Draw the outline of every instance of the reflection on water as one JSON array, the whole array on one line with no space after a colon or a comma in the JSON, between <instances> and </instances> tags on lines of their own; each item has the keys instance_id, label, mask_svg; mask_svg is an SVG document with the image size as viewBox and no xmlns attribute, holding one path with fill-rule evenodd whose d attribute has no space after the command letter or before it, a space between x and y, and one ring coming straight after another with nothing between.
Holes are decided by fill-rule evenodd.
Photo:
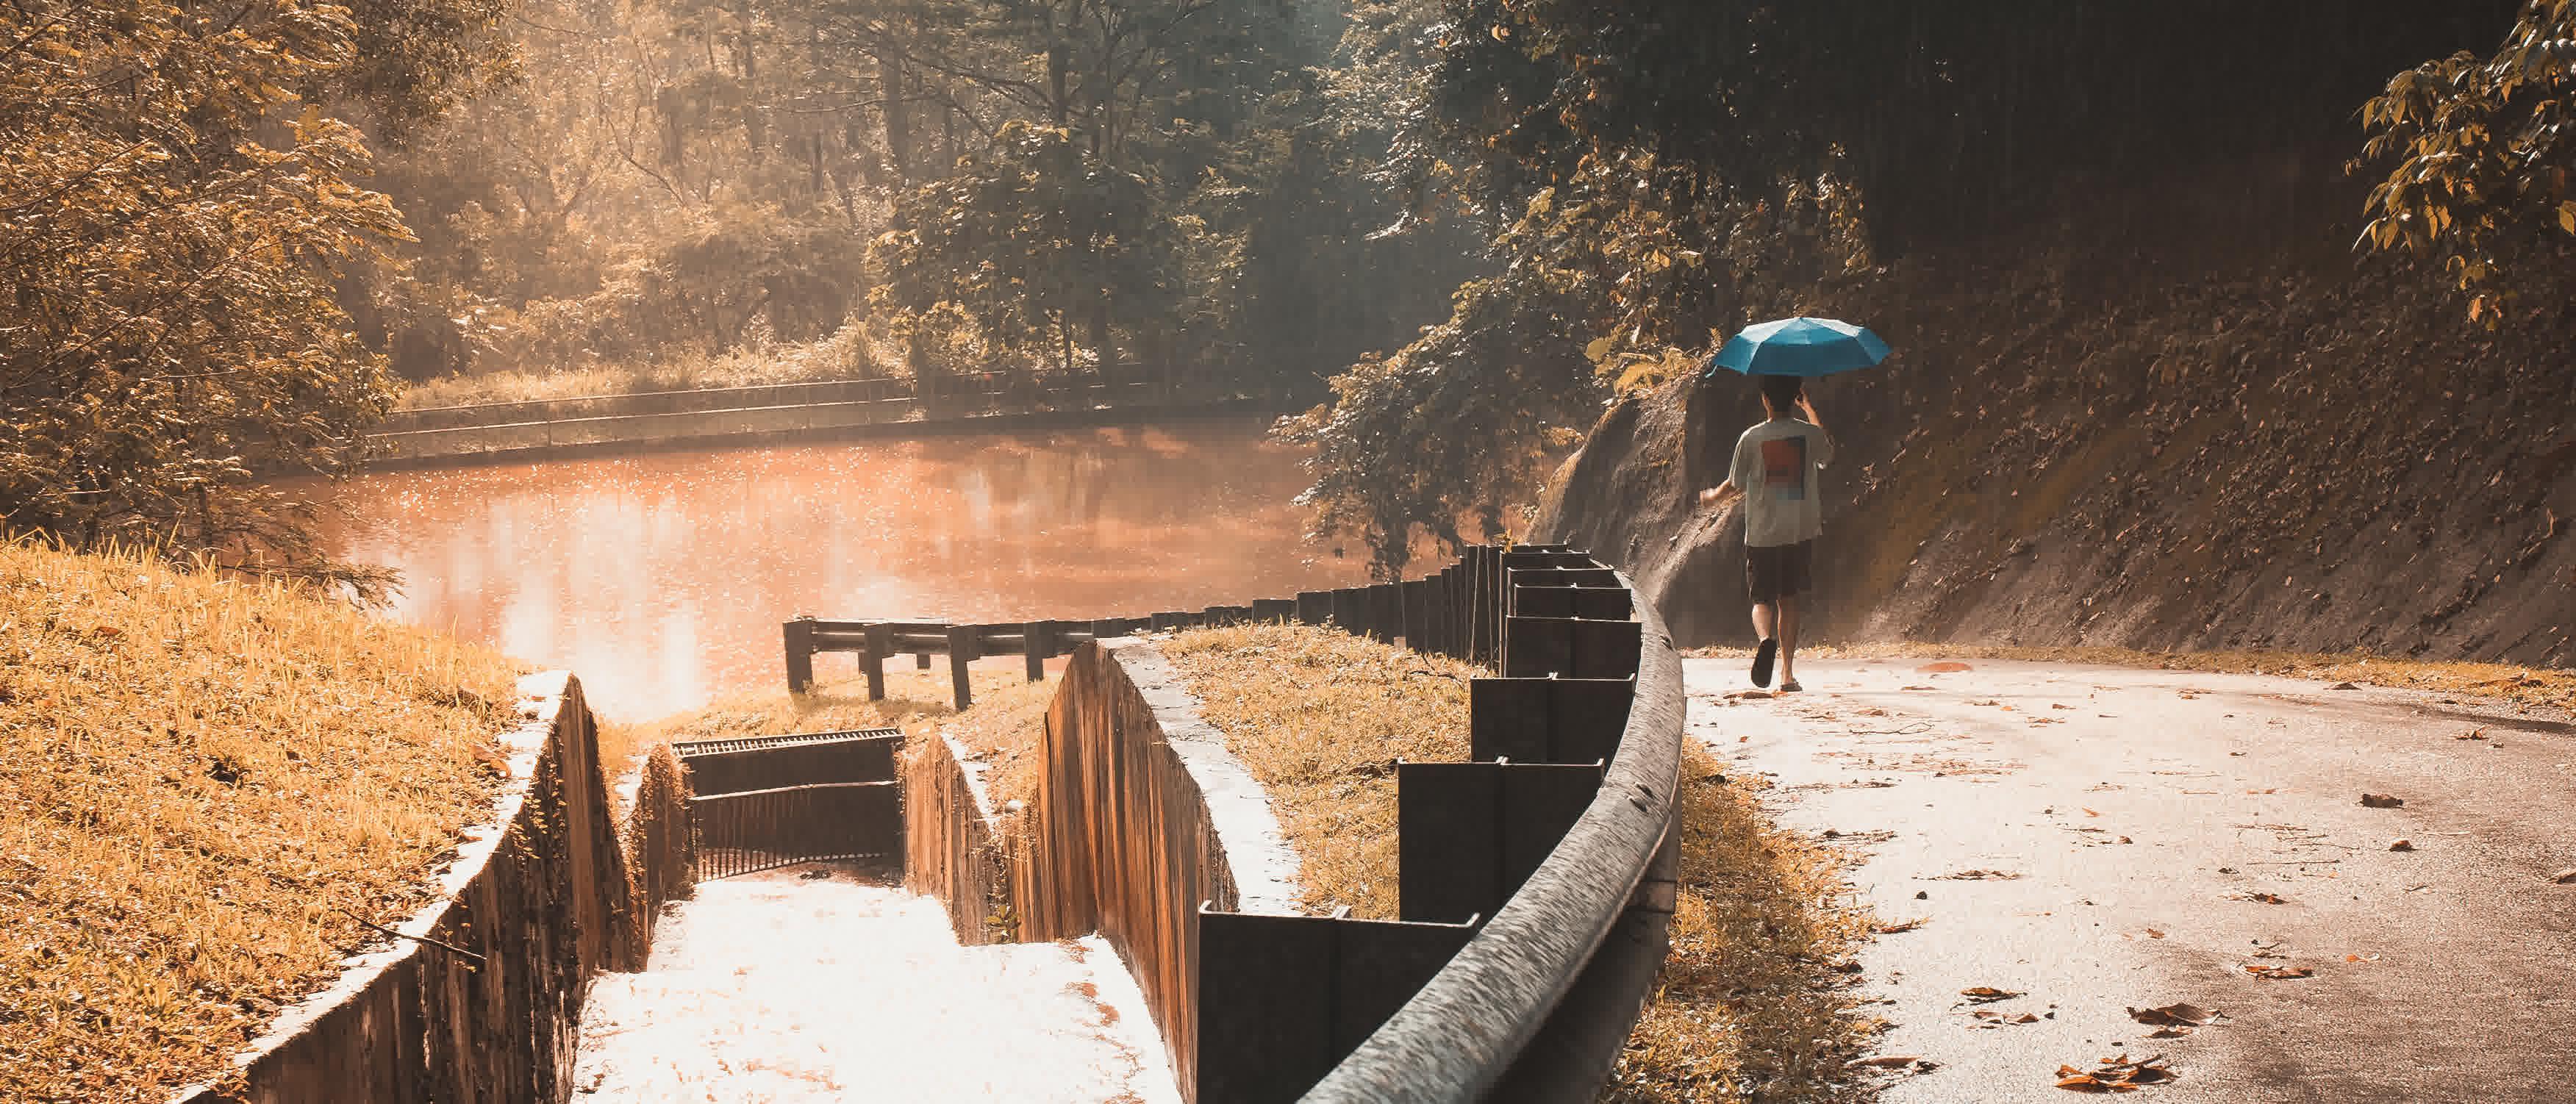
<instances>
[{"instance_id":1,"label":"reflection on water","mask_svg":"<svg viewBox=\"0 0 2576 1104\"><path fill-rule=\"evenodd\" d=\"M333 538L342 557L399 568L406 582L393 615L491 645L530 662L576 670L600 713L631 721L683 710L742 689L784 686L778 623L796 614L1000 621L1032 616L1083 618L1188 609L1365 581L1364 558L1301 542L1303 514L1290 503L1304 483L1295 451L1264 442L1259 424L1219 421L1166 429L1102 429L1026 435L671 451L502 466L370 474L338 493L357 513Z\"/></svg>"}]
</instances>

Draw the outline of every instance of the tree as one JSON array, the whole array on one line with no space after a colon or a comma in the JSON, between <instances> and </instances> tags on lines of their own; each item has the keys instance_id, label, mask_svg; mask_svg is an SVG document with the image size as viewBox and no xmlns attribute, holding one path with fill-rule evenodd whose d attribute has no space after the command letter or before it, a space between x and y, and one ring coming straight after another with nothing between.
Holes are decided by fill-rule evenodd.
<instances>
[{"instance_id":1,"label":"tree","mask_svg":"<svg viewBox=\"0 0 2576 1104\"><path fill-rule=\"evenodd\" d=\"M269 0L205 11L146 0L20 3L0 12L0 280L12 292L0 305L0 519L10 531L40 531L81 546L121 542L206 554L228 565L304 572L370 586L382 578L321 563L310 540L311 503L255 481L255 474L344 474L365 452L361 431L389 399L381 359L360 345L335 301L335 271L409 235L388 197L359 186L370 160L358 130L295 94L351 64L354 27L345 10L296 0Z\"/></svg>"},{"instance_id":2,"label":"tree","mask_svg":"<svg viewBox=\"0 0 2576 1104\"><path fill-rule=\"evenodd\" d=\"M2386 175L2371 189L2367 209L2374 215L2357 245L2436 256L2470 300L2469 318L2495 325L2514 294L2510 272L2515 246L2549 234L2576 236L2576 188L2570 185L2576 167L2576 0L2532 0L2494 51L2484 57L2463 51L2396 74L2360 111L2368 136L2360 163L2386 163Z\"/></svg>"}]
</instances>

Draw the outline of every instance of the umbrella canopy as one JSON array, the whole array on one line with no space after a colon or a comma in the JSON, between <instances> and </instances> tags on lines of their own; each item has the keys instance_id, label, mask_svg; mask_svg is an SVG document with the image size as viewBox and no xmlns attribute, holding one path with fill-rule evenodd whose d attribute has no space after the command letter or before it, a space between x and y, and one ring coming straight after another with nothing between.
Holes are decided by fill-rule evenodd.
<instances>
[{"instance_id":1,"label":"umbrella canopy","mask_svg":"<svg viewBox=\"0 0 2576 1104\"><path fill-rule=\"evenodd\" d=\"M1888 344L1866 328L1831 319L1798 317L1752 325L1733 337L1712 357L1709 373L1722 366L1748 375L1784 375L1815 377L1877 365L1891 353Z\"/></svg>"}]
</instances>

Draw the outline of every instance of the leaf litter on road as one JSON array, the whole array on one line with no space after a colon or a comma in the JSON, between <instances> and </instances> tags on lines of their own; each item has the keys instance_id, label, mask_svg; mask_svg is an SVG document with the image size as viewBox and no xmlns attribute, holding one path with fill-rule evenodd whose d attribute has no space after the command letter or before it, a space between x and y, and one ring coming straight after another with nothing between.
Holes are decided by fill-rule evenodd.
<instances>
[{"instance_id":1,"label":"leaf litter on road","mask_svg":"<svg viewBox=\"0 0 2576 1104\"><path fill-rule=\"evenodd\" d=\"M2061 1065L2057 1072L2057 1087L2074 1091L2097 1093L2134 1092L2145 1086L2174 1080L2176 1075L2163 1064L2165 1060L2162 1054L2134 1062L2123 1055L2097 1060L2093 1069L2087 1070L2071 1065Z\"/></svg>"}]
</instances>

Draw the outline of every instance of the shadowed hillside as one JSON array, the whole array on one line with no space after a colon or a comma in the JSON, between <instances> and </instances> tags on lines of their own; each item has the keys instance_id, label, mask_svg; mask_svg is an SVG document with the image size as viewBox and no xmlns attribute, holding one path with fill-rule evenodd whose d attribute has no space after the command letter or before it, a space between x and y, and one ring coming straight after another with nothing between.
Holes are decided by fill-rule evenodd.
<instances>
[{"instance_id":1,"label":"shadowed hillside","mask_svg":"<svg viewBox=\"0 0 2576 1104\"><path fill-rule=\"evenodd\" d=\"M1962 253L1925 254L1870 278L1817 291L1802 310L1869 323L1900 351L1881 369L1825 381L1812 390L1843 451L1827 482L1828 523L1818 557L1820 630L1824 637L2183 648L2265 646L2567 664L2576 623L2576 462L2576 324L2563 250L2536 258L2528 311L2493 333L2470 325L2433 279L2316 246L2325 234L2272 235L2252 219L2196 223L2155 249L2018 251L2009 265ZM1762 416L1751 386L1733 375L1684 379L1615 405L1549 487L1532 534L1572 542L1627 566L1688 642L1745 638L1740 520L1698 507L1691 492L1719 482L1736 434Z\"/></svg>"}]
</instances>

